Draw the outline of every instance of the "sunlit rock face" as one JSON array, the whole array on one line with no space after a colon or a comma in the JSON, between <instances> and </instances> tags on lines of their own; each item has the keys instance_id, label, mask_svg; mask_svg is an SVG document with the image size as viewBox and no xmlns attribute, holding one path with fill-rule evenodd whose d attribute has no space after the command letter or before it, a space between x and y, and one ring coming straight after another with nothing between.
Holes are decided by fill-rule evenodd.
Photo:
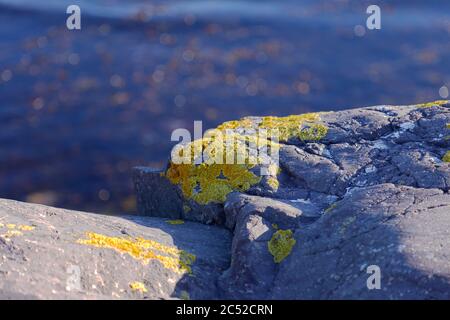
<instances>
[{"instance_id":1,"label":"sunlit rock face","mask_svg":"<svg viewBox=\"0 0 450 320\"><path fill-rule=\"evenodd\" d=\"M231 238L230 232L222 228L191 222L149 217L129 216L111 216L53 208L45 206L0 199L0 299L212 299L220 294L215 280L229 265Z\"/></svg>"},{"instance_id":2,"label":"sunlit rock face","mask_svg":"<svg viewBox=\"0 0 450 320\"><path fill-rule=\"evenodd\" d=\"M181 173L177 167L174 179L174 165L169 161L166 169L159 171L137 168L134 175L140 213L144 215L178 218L223 226L233 232L230 267L217 279L223 297L239 299L246 298L287 298L291 299L312 298L372 298L376 299L423 298L448 298L450 270L446 262L450 225L450 170L448 159L450 144L450 102L437 101L420 105L400 106L378 106L341 111L283 117L250 117L220 125L218 130L266 127L270 125L283 128L279 146L278 168L269 176L261 176L250 166L241 170L252 173L245 189L231 186L219 198L215 195L224 191L214 180L223 178L225 170L204 165L192 165ZM192 196L203 189L185 190L185 181L195 180L207 175L210 182L203 184L211 198ZM380 289L368 289L368 267L374 265L379 268L382 278ZM166 207L177 208L167 211Z\"/></svg>"}]
</instances>

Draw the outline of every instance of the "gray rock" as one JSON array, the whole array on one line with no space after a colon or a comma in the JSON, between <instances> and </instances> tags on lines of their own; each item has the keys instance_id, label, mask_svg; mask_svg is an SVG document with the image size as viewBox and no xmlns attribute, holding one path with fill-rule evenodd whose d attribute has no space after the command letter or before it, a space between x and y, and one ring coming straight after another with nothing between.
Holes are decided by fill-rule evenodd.
<instances>
[{"instance_id":1,"label":"gray rock","mask_svg":"<svg viewBox=\"0 0 450 320\"><path fill-rule=\"evenodd\" d=\"M183 206L182 197L178 188L172 184L170 182L167 178L161 175L164 171L160 170L154 170L150 168L138 167L133 170L133 179L137 193L137 208L139 213L146 215L161 217L171 218L175 219L182 218Z\"/></svg>"},{"instance_id":2,"label":"gray rock","mask_svg":"<svg viewBox=\"0 0 450 320\"><path fill-rule=\"evenodd\" d=\"M166 171L136 168L133 176L137 193L139 216L111 217L0 200L0 298L147 298L152 299L189 297L193 299L212 298L243 299L450 299L450 193L450 165L443 157L450 148L450 103L444 102L413 106L379 106L320 114L320 124L328 129L325 135L313 140L307 135L293 135L280 145L279 170L271 170L270 164L263 164L270 174L247 185L238 179L249 174L244 170L230 176L238 182L232 188L228 185L230 177L223 176L224 169L208 172L206 183L203 170L200 175L203 188L208 189L210 183L218 189L209 189L214 198L195 202L197 191L188 192ZM371 289L367 285L369 268L374 266L381 271L380 289ZM73 267L80 268L80 290L68 290L68 281L73 274ZM262 117L252 117L241 123L253 128L264 122ZM145 287L147 292L132 289L130 285L136 281ZM181 224L166 219L182 219L194 221ZM257 176L260 166L248 169Z\"/></svg>"},{"instance_id":3,"label":"gray rock","mask_svg":"<svg viewBox=\"0 0 450 320\"><path fill-rule=\"evenodd\" d=\"M412 106L380 106L320 114L320 120L328 129L326 136L317 141L302 141L291 137L280 149L280 170L276 177L279 185L276 190L267 186L269 180L263 177L261 183L242 193L231 192L224 203L218 206L216 215L223 215L223 219L215 219L216 223L222 224L233 232L230 267L219 278L218 284L223 297L235 299L422 299L450 299L450 268L448 264L450 231L450 165L441 159L450 148L450 130L446 127L450 122L450 103L440 103ZM291 250L278 264L268 248L273 235L291 230L293 236L289 241ZM381 289L369 289L367 267L377 265L381 272ZM245 124L253 127L262 122L261 118L251 117ZM200 207L201 217L193 220L205 220L205 211Z\"/></svg>"},{"instance_id":4,"label":"gray rock","mask_svg":"<svg viewBox=\"0 0 450 320\"><path fill-rule=\"evenodd\" d=\"M231 242L230 233L225 229L191 222L175 225L166 222L166 219L134 216L125 216L117 217L58 209L0 199L0 299L174 299L178 298L209 299L218 297L219 293L215 284L219 276L228 267ZM166 261L178 261L172 253L160 251L158 245L171 250L183 250L187 253L195 255L196 259L190 266L192 273L185 272L179 273L177 269L167 267L157 258L148 259L148 263L129 254L112 248L95 246L79 243L79 241L89 239L88 232L120 239L133 239L140 237L157 242L151 249L143 251L171 258ZM134 282L142 283L148 292L135 291L129 286Z\"/></svg>"},{"instance_id":5,"label":"gray rock","mask_svg":"<svg viewBox=\"0 0 450 320\"><path fill-rule=\"evenodd\" d=\"M291 255L281 264L274 281L273 290L267 297L281 299L447 299L450 295L448 257L450 250L448 246L450 233L450 195L438 189L420 189L389 184L376 185L378 186L357 189L345 196L334 209L308 228L296 230L295 236L297 243ZM366 283L368 278L367 269L371 265L377 265L381 271L381 290L368 290Z\"/></svg>"}]
</instances>

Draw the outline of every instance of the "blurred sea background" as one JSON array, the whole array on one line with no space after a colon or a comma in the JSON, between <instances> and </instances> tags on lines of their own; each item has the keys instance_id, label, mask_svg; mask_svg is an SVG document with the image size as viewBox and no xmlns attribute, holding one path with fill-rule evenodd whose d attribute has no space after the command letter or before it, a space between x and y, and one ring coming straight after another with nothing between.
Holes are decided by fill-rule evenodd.
<instances>
[{"instance_id":1,"label":"blurred sea background","mask_svg":"<svg viewBox=\"0 0 450 320\"><path fill-rule=\"evenodd\" d=\"M441 99L443 85L450 89L450 2L439 0L419 1L303 0L121 0L0 0L0 197L46 204L61 207L114 214L134 211L135 207L131 177L131 167L141 165L163 168L173 145L170 139L171 131L177 128L192 129L194 120L202 120L204 129L213 127L225 121L251 115L286 115L381 104L410 104ZM382 30L365 30L366 9L369 4L378 4L382 11ZM80 5L82 14L82 31L69 31L66 27L66 7L72 4Z\"/></svg>"}]
</instances>

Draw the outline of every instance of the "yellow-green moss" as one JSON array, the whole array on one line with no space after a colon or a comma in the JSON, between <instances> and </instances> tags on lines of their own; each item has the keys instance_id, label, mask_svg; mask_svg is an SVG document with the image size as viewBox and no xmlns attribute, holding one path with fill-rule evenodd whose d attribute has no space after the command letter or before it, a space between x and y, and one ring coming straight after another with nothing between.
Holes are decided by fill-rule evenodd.
<instances>
[{"instance_id":1,"label":"yellow-green moss","mask_svg":"<svg viewBox=\"0 0 450 320\"><path fill-rule=\"evenodd\" d=\"M291 253L292 249L296 242L296 241L293 237L292 231L288 229L289 230L280 230L276 231L268 243L268 249L274 258L274 263L279 263L287 257Z\"/></svg>"},{"instance_id":2,"label":"yellow-green moss","mask_svg":"<svg viewBox=\"0 0 450 320\"><path fill-rule=\"evenodd\" d=\"M447 104L450 102L447 100L439 100L437 101L425 103L420 104L416 105L419 108L426 108L436 106L441 106L445 104Z\"/></svg>"},{"instance_id":3,"label":"yellow-green moss","mask_svg":"<svg viewBox=\"0 0 450 320\"><path fill-rule=\"evenodd\" d=\"M190 206L186 205L183 205L183 211L186 213L190 212L192 210Z\"/></svg>"},{"instance_id":4,"label":"yellow-green moss","mask_svg":"<svg viewBox=\"0 0 450 320\"><path fill-rule=\"evenodd\" d=\"M450 163L450 151L447 151L442 160L447 163Z\"/></svg>"}]
</instances>

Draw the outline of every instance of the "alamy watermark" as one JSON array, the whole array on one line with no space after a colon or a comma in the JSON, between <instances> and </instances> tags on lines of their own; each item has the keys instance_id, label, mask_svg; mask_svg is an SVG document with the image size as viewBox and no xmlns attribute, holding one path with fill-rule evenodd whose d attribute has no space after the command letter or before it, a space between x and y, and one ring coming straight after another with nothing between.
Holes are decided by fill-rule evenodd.
<instances>
[{"instance_id":1,"label":"alamy watermark","mask_svg":"<svg viewBox=\"0 0 450 320\"><path fill-rule=\"evenodd\" d=\"M371 275L367 278L366 284L368 289L371 290L377 289L377 290L381 289L381 270L379 266L375 265L370 265L369 267L368 265L366 272Z\"/></svg>"},{"instance_id":2,"label":"alamy watermark","mask_svg":"<svg viewBox=\"0 0 450 320\"><path fill-rule=\"evenodd\" d=\"M66 22L66 25L68 30L81 30L81 10L79 6L77 5L71 5L67 7L66 13L71 15L67 18Z\"/></svg>"},{"instance_id":3,"label":"alamy watermark","mask_svg":"<svg viewBox=\"0 0 450 320\"><path fill-rule=\"evenodd\" d=\"M369 16L366 21L366 25L367 29L372 30L380 30L381 28L381 8L377 5L371 5L367 8L366 13L370 15Z\"/></svg>"},{"instance_id":4,"label":"alamy watermark","mask_svg":"<svg viewBox=\"0 0 450 320\"><path fill-rule=\"evenodd\" d=\"M366 14L369 16L366 19L366 21L365 26L361 25L356 25L354 28L354 34L359 37L363 37L366 33L366 29L369 30L379 30L382 28L381 21L381 8L377 5L369 5L366 10Z\"/></svg>"}]
</instances>

